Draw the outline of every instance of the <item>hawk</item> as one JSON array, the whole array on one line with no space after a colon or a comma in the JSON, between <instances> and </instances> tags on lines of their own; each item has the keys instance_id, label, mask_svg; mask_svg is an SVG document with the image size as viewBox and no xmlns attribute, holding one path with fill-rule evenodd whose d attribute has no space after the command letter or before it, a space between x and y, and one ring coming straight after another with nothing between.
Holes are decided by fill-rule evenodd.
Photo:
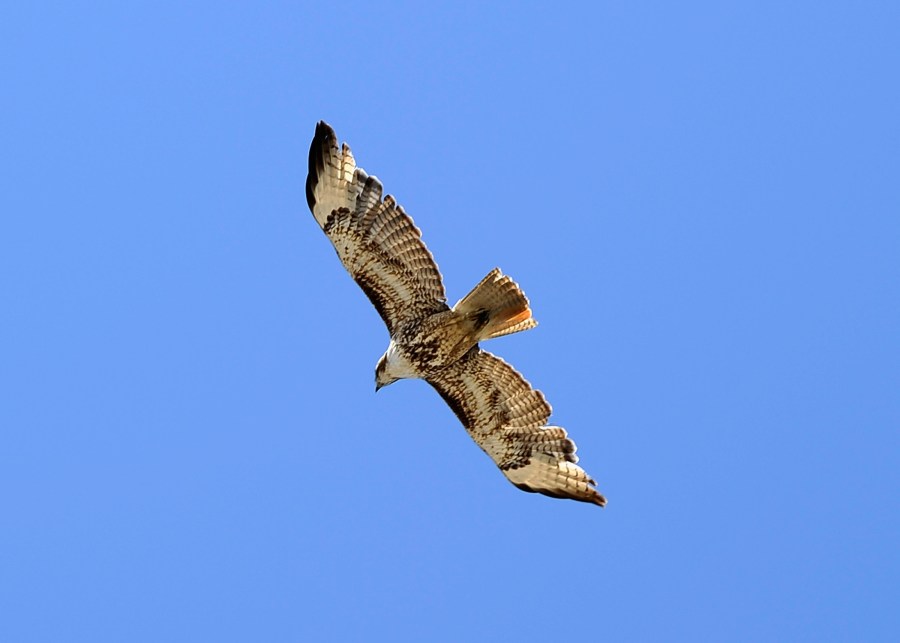
<instances>
[{"instance_id":1,"label":"hawk","mask_svg":"<svg viewBox=\"0 0 900 643\"><path fill-rule=\"evenodd\" d=\"M372 302L387 326L390 336L388 348L375 367L375 391L402 378L421 378L430 384L449 405L471 437L496 464L509 481L522 490L604 506L606 501L593 480L577 463L576 446L562 427L546 425L552 410L542 393L531 386L511 365L479 347L479 342L536 327L527 298L516 283L496 268L452 307L448 306L441 274L416 225L391 195L384 196L381 182L357 166L347 143L339 147L335 131L324 121L318 122L311 145L306 190L307 201L314 218L333 245L343 265Z\"/></svg>"}]
</instances>

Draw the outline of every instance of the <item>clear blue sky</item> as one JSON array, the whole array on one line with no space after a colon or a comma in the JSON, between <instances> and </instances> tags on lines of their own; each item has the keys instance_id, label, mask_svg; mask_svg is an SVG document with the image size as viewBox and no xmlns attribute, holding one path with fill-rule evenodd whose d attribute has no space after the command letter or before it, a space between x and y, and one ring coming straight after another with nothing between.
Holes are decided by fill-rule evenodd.
<instances>
[{"instance_id":1,"label":"clear blue sky","mask_svg":"<svg viewBox=\"0 0 900 643\"><path fill-rule=\"evenodd\" d=\"M897 640L900 445L900 5L894 2L510 3L90 3L6 3L0 11L0 331L0 641L648 641ZM303 190L308 145L318 119L327 119L421 226L454 302L496 264L522 284L541 326L489 344L544 392L609 501L607 509L521 493L504 480L429 386L405 381L373 394L374 367L388 334L307 211Z\"/></svg>"}]
</instances>

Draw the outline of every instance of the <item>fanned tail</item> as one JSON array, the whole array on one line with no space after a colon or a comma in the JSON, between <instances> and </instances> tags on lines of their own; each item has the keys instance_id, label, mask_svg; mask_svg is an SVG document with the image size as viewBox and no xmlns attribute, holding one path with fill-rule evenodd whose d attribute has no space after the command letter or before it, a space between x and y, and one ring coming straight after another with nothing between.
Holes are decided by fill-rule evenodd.
<instances>
[{"instance_id":1,"label":"fanned tail","mask_svg":"<svg viewBox=\"0 0 900 643\"><path fill-rule=\"evenodd\" d=\"M536 327L537 322L532 316L528 300L518 285L509 277L501 273L499 268L495 268L463 298L452 309L464 318L465 322L472 330L476 342L498 337Z\"/></svg>"}]
</instances>

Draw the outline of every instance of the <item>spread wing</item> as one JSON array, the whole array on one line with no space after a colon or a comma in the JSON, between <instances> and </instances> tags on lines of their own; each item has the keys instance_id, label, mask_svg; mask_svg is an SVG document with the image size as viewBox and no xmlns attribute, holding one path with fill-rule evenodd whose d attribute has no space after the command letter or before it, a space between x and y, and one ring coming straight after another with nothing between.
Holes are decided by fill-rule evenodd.
<instances>
[{"instance_id":1,"label":"spread wing","mask_svg":"<svg viewBox=\"0 0 900 643\"><path fill-rule=\"evenodd\" d=\"M441 275L431 254L421 239L421 233L410 218L389 194L382 199L382 184L373 176L369 176L357 166L347 143L339 149L335 132L328 124L320 120L310 147L306 192L308 204L317 222L332 242L344 266L370 299L385 322L391 334L402 323L448 309Z\"/></svg>"},{"instance_id":2,"label":"spread wing","mask_svg":"<svg viewBox=\"0 0 900 643\"><path fill-rule=\"evenodd\" d=\"M535 389L514 369L501 359L475 346L458 361L427 380L450 406L475 441L494 461L507 478L521 490L597 504L602 507L606 504L606 498L593 487L597 484L577 463L576 447L563 428L545 425L552 411L541 392Z\"/></svg>"}]
</instances>

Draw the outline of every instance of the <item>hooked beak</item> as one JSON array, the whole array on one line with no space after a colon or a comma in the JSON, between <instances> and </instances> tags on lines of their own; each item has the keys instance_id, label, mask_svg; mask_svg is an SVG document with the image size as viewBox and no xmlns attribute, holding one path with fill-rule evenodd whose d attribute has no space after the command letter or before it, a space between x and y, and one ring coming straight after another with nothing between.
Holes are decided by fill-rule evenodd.
<instances>
[{"instance_id":1,"label":"hooked beak","mask_svg":"<svg viewBox=\"0 0 900 643\"><path fill-rule=\"evenodd\" d=\"M375 386L375 392L377 393L383 386L382 384L376 381Z\"/></svg>"}]
</instances>

